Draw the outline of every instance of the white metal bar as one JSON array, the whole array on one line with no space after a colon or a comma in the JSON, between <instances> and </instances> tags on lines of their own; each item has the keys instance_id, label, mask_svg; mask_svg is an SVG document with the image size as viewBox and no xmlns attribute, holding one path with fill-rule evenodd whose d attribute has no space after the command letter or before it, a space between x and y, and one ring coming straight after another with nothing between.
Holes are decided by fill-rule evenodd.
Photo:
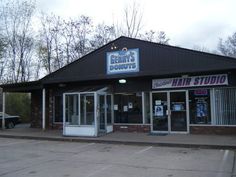
<instances>
[{"instance_id":1,"label":"white metal bar","mask_svg":"<svg viewBox=\"0 0 236 177\"><path fill-rule=\"evenodd\" d=\"M153 93L151 91L149 95L150 95L150 120L151 128L151 132L153 132L153 109L152 100L153 98L152 97Z\"/></svg>"},{"instance_id":2,"label":"white metal bar","mask_svg":"<svg viewBox=\"0 0 236 177\"><path fill-rule=\"evenodd\" d=\"M189 92L187 89L185 93L186 101L186 109L185 107L186 111L186 116L187 122L186 120L187 126L186 124L187 128L187 133L191 132L190 131L190 126L189 128L190 121L190 117L189 112L190 114L189 105Z\"/></svg>"},{"instance_id":3,"label":"white metal bar","mask_svg":"<svg viewBox=\"0 0 236 177\"><path fill-rule=\"evenodd\" d=\"M114 124L114 96L115 95L111 94L111 117L112 115L111 120L111 124Z\"/></svg>"},{"instance_id":4,"label":"white metal bar","mask_svg":"<svg viewBox=\"0 0 236 177\"><path fill-rule=\"evenodd\" d=\"M1 93L3 94L2 97L2 129L5 129L5 92Z\"/></svg>"},{"instance_id":5,"label":"white metal bar","mask_svg":"<svg viewBox=\"0 0 236 177\"><path fill-rule=\"evenodd\" d=\"M144 96L145 96L144 92L142 92L142 119L143 117L142 122L143 124L147 123L145 121L146 110L145 109L145 100Z\"/></svg>"},{"instance_id":6,"label":"white metal bar","mask_svg":"<svg viewBox=\"0 0 236 177\"><path fill-rule=\"evenodd\" d=\"M65 99L66 95L64 92L63 97L63 135L65 135L65 131L66 121L66 100Z\"/></svg>"},{"instance_id":7,"label":"white metal bar","mask_svg":"<svg viewBox=\"0 0 236 177\"><path fill-rule=\"evenodd\" d=\"M95 128L94 126L95 130L95 136L98 136L98 123L97 120L98 122L97 118L98 114L97 116L99 109L98 111L98 107L97 102L98 104L97 99L97 94L95 91L94 96L94 124Z\"/></svg>"},{"instance_id":8,"label":"white metal bar","mask_svg":"<svg viewBox=\"0 0 236 177\"><path fill-rule=\"evenodd\" d=\"M45 88L43 88L42 93L42 129L45 130L45 111L46 113L45 109L45 105L46 99L45 100L46 93L45 92Z\"/></svg>"},{"instance_id":9,"label":"white metal bar","mask_svg":"<svg viewBox=\"0 0 236 177\"><path fill-rule=\"evenodd\" d=\"M171 115L172 117L171 112L171 104L170 106L171 100L171 94L170 96L171 92L169 90L167 93L167 103L168 117L168 133L171 133Z\"/></svg>"},{"instance_id":10,"label":"white metal bar","mask_svg":"<svg viewBox=\"0 0 236 177\"><path fill-rule=\"evenodd\" d=\"M216 97L215 93L215 89L213 88L214 89L210 89L210 105L211 111L210 109L211 113L211 123L212 125L216 125L216 116L215 112L216 108L215 110L216 104L216 102L215 95Z\"/></svg>"},{"instance_id":11,"label":"white metal bar","mask_svg":"<svg viewBox=\"0 0 236 177\"><path fill-rule=\"evenodd\" d=\"M78 119L78 124L81 125L81 110L82 112L81 107L81 97L80 99L81 95L79 93L78 96L78 117L79 121Z\"/></svg>"},{"instance_id":12,"label":"white metal bar","mask_svg":"<svg viewBox=\"0 0 236 177\"><path fill-rule=\"evenodd\" d=\"M84 119L83 124L86 125L87 125L87 97L88 96L84 95L83 104L84 102L83 112L84 110Z\"/></svg>"}]
</instances>

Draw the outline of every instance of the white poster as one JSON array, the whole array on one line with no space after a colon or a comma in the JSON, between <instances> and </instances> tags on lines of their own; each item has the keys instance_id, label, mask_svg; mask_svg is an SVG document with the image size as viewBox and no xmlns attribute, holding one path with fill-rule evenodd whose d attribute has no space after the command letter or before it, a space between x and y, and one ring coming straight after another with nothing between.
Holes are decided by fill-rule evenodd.
<instances>
[{"instance_id":1,"label":"white poster","mask_svg":"<svg viewBox=\"0 0 236 177\"><path fill-rule=\"evenodd\" d=\"M114 110L118 110L118 105L114 105Z\"/></svg>"},{"instance_id":2,"label":"white poster","mask_svg":"<svg viewBox=\"0 0 236 177\"><path fill-rule=\"evenodd\" d=\"M128 103L128 108L131 109L133 108L133 103L131 102Z\"/></svg>"},{"instance_id":3,"label":"white poster","mask_svg":"<svg viewBox=\"0 0 236 177\"><path fill-rule=\"evenodd\" d=\"M162 105L157 105L159 106L155 106L155 108L154 115L157 116L164 116L164 109Z\"/></svg>"},{"instance_id":4,"label":"white poster","mask_svg":"<svg viewBox=\"0 0 236 177\"><path fill-rule=\"evenodd\" d=\"M155 105L161 105L161 100L155 100Z\"/></svg>"}]
</instances>

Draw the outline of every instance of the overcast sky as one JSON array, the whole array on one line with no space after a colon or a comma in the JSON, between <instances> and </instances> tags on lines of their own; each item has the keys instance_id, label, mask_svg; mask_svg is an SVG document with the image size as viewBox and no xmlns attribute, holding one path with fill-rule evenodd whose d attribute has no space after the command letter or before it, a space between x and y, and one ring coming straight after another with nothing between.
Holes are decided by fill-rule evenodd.
<instances>
[{"instance_id":1,"label":"overcast sky","mask_svg":"<svg viewBox=\"0 0 236 177\"><path fill-rule=\"evenodd\" d=\"M72 17L76 17L80 15L86 15L92 18L95 24L104 22L105 24L110 25L116 20L122 20L123 16L122 15L124 8L129 4L131 4L135 1L139 5L143 15L143 30L165 31L170 40L170 44L188 48L192 48L196 45L212 50L216 49L219 38L225 38L235 32L236 32L236 0L37 0L37 5L38 9L61 16L65 18Z\"/></svg>"}]
</instances>

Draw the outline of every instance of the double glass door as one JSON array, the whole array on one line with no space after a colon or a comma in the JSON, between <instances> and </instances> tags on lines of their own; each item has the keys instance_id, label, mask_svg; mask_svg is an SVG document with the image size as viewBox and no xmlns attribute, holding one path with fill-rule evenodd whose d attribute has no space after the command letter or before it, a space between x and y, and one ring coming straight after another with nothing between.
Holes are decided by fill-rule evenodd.
<instances>
[{"instance_id":1,"label":"double glass door","mask_svg":"<svg viewBox=\"0 0 236 177\"><path fill-rule=\"evenodd\" d=\"M188 122L188 118L187 92L185 91L171 91L167 92L153 92L152 95L152 131L155 132L188 132L188 126L187 128Z\"/></svg>"}]
</instances>

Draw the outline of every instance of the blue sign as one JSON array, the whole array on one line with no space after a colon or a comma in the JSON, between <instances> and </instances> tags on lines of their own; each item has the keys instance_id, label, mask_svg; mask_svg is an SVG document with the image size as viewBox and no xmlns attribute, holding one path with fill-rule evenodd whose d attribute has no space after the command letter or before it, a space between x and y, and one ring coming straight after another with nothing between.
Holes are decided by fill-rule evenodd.
<instances>
[{"instance_id":1,"label":"blue sign","mask_svg":"<svg viewBox=\"0 0 236 177\"><path fill-rule=\"evenodd\" d=\"M139 72L139 49L128 49L130 50L125 50L110 52L107 53L107 74L113 74L126 73L135 72Z\"/></svg>"}]
</instances>

